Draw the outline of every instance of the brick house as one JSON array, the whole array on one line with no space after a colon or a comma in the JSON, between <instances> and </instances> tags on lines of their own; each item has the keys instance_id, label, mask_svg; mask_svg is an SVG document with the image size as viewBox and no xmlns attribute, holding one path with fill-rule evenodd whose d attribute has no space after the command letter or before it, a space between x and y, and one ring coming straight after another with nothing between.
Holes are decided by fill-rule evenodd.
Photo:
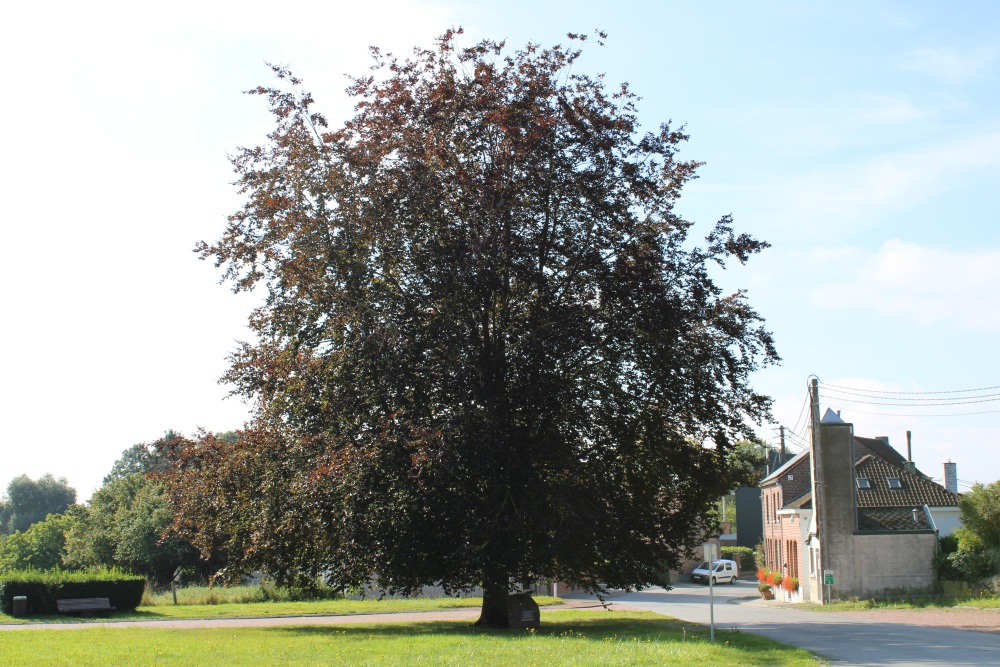
<instances>
[{"instance_id":1,"label":"brick house","mask_svg":"<svg viewBox=\"0 0 1000 667\"><path fill-rule=\"evenodd\" d=\"M957 494L934 482L888 444L888 438L866 438L853 435L853 426L841 420L838 414L828 409L819 426L819 438L810 450L799 454L761 482L761 490L766 566L799 579L803 599L822 600L821 550L826 549L825 566L834 572L833 597L871 597L897 591L928 591L934 583L932 564L939 535L949 534L957 523ZM822 487L825 507L820 518L813 503L818 482ZM812 452L818 452L822 478L818 480Z\"/></svg>"},{"instance_id":2,"label":"brick house","mask_svg":"<svg viewBox=\"0 0 1000 667\"><path fill-rule=\"evenodd\" d=\"M791 459L761 482L761 499L764 525L765 567L782 572L782 576L792 576L801 579L801 575L808 567L804 545L807 538L812 514L811 474L809 452L804 452Z\"/></svg>"}]
</instances>

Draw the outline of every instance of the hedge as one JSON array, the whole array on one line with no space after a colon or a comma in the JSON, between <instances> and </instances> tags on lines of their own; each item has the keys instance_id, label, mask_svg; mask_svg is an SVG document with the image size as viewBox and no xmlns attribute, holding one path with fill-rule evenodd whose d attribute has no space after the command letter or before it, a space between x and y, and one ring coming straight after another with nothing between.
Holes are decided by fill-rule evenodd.
<instances>
[{"instance_id":1,"label":"hedge","mask_svg":"<svg viewBox=\"0 0 1000 667\"><path fill-rule=\"evenodd\" d=\"M63 599L101 597L109 598L111 606L120 611L133 611L140 605L145 586L145 578L114 569L91 572L71 572L59 570L40 571L36 570L15 570L0 574L0 611L8 615L12 613L14 596L26 596L29 615L57 614L56 600Z\"/></svg>"},{"instance_id":2,"label":"hedge","mask_svg":"<svg viewBox=\"0 0 1000 667\"><path fill-rule=\"evenodd\" d=\"M755 557L754 550L748 547L740 547L724 546L720 548L720 557L725 559L736 560L735 556L738 552L740 556L740 572L746 572L757 570L758 565L755 561Z\"/></svg>"}]
</instances>

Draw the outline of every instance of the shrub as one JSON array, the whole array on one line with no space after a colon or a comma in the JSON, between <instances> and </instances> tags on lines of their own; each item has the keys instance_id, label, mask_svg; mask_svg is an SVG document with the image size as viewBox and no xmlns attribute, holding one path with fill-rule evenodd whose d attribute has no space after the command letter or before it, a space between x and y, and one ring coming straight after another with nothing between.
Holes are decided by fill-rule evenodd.
<instances>
[{"instance_id":1,"label":"shrub","mask_svg":"<svg viewBox=\"0 0 1000 667\"><path fill-rule=\"evenodd\" d=\"M754 553L755 565L760 568L766 567L766 550L764 541L762 540L754 547Z\"/></svg>"},{"instance_id":2,"label":"shrub","mask_svg":"<svg viewBox=\"0 0 1000 667\"><path fill-rule=\"evenodd\" d=\"M754 552L750 547L726 547L721 547L720 552L721 558L733 560L739 562L740 571L749 571L757 568L757 564Z\"/></svg>"},{"instance_id":3,"label":"shrub","mask_svg":"<svg viewBox=\"0 0 1000 667\"><path fill-rule=\"evenodd\" d=\"M995 597L1000 596L1000 575L986 578L979 582L979 592L980 596L990 596Z\"/></svg>"},{"instance_id":4,"label":"shrub","mask_svg":"<svg viewBox=\"0 0 1000 667\"><path fill-rule=\"evenodd\" d=\"M762 592L767 592L772 590L772 587L764 581L761 581L758 585L758 591Z\"/></svg>"},{"instance_id":5,"label":"shrub","mask_svg":"<svg viewBox=\"0 0 1000 667\"><path fill-rule=\"evenodd\" d=\"M779 586L782 581L782 576L779 572L775 571L768 572L765 582L773 586Z\"/></svg>"},{"instance_id":6,"label":"shrub","mask_svg":"<svg viewBox=\"0 0 1000 667\"><path fill-rule=\"evenodd\" d=\"M790 593L794 593L799 587L799 581L797 577L787 577L782 580L781 585L783 589Z\"/></svg>"},{"instance_id":7,"label":"shrub","mask_svg":"<svg viewBox=\"0 0 1000 667\"><path fill-rule=\"evenodd\" d=\"M113 569L84 572L69 572L56 569L47 571L27 570L10 571L0 575L0 610L7 614L12 613L14 596L27 596L28 614L57 614L56 599L106 597L117 610L134 610L141 602L146 582L143 577Z\"/></svg>"},{"instance_id":8,"label":"shrub","mask_svg":"<svg viewBox=\"0 0 1000 667\"><path fill-rule=\"evenodd\" d=\"M322 582L311 588L291 588L279 587L268 581L264 581L257 585L247 585L227 587L221 586L190 586L176 589L177 601L179 605L239 604L273 602L293 602L297 601L343 599L343 593ZM151 594L143 602L144 606L173 605L173 594L169 591Z\"/></svg>"}]
</instances>

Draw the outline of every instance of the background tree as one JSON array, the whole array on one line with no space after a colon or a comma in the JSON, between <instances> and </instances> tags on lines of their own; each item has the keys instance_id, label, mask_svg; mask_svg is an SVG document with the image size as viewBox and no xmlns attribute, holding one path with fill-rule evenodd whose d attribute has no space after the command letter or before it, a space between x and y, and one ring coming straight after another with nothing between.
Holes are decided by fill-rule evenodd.
<instances>
[{"instance_id":1,"label":"background tree","mask_svg":"<svg viewBox=\"0 0 1000 667\"><path fill-rule=\"evenodd\" d=\"M180 434L172 430L167 430L161 439L152 443L138 443L125 450L120 457L114 464L108 475L104 478L103 483L107 484L113 480L122 479L136 473L149 474L163 472L170 465L162 454L162 450L158 443L179 438Z\"/></svg>"},{"instance_id":2,"label":"background tree","mask_svg":"<svg viewBox=\"0 0 1000 667\"><path fill-rule=\"evenodd\" d=\"M200 561L198 552L187 542L174 536L163 536L166 529L173 523L174 515L165 498L163 485L156 475L167 466L164 449L181 438L177 433L168 430L162 438L151 443L140 443L125 450L100 489L95 492L86 508L80 512L67 533L64 562L67 567L78 568L92 566L117 566L148 577L154 585L162 587L168 585L178 567L206 569L206 564ZM216 561L207 565L216 567L220 564Z\"/></svg>"},{"instance_id":3,"label":"background tree","mask_svg":"<svg viewBox=\"0 0 1000 667\"><path fill-rule=\"evenodd\" d=\"M68 481L64 478L55 479L51 474L45 474L37 480L32 480L26 475L17 476L9 483L5 497L0 502L0 530L8 534L18 531L24 531L33 524L43 520L50 514L61 514L76 502L76 490L69 486Z\"/></svg>"},{"instance_id":4,"label":"background tree","mask_svg":"<svg viewBox=\"0 0 1000 667\"><path fill-rule=\"evenodd\" d=\"M987 485L975 484L970 491L960 495L958 499L962 526L954 531L957 542L957 550L948 557L956 569L963 574L965 579L971 582L976 582L989 577L1000 576L1000 480Z\"/></svg>"},{"instance_id":5,"label":"background tree","mask_svg":"<svg viewBox=\"0 0 1000 667\"><path fill-rule=\"evenodd\" d=\"M377 74L352 80L357 114L333 132L286 69L274 70L293 91L262 87L278 123L267 145L241 150L233 160L246 201L217 244L200 244L201 256L215 260L237 291L263 286L268 299L249 319L258 340L241 345L225 378L255 402L255 422L236 445L207 437L173 450L179 471L167 481L181 532L208 553L224 549L237 569L264 569L285 580L322 573L340 587L371 581L403 593L434 582L451 589L484 586L482 624L505 625L507 591L546 576L588 586L632 587L652 582L659 567L676 567L687 546L699 543L711 504L745 478L743 467L730 465L731 446L768 412L769 400L749 387L750 372L777 359L771 338L741 292L725 295L709 276L709 267L746 259L766 245L734 231L727 216L709 232L704 249L695 247L673 205L698 165L676 159L684 134L668 125L641 135L631 92L572 70L580 51L531 45L511 53L494 41L461 50L452 31L404 62L373 50Z\"/></svg>"},{"instance_id":6,"label":"background tree","mask_svg":"<svg viewBox=\"0 0 1000 667\"><path fill-rule=\"evenodd\" d=\"M4 537L0 537L0 571L31 568L45 570L64 566L66 536L78 519L83 507L73 506L63 514L50 514L44 520L32 524L26 530Z\"/></svg>"}]
</instances>

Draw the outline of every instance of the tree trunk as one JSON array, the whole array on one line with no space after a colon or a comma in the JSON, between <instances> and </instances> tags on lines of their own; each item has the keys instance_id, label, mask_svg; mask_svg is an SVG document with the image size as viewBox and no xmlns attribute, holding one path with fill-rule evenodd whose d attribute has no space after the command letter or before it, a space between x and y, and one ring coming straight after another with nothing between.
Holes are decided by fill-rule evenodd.
<instances>
[{"instance_id":1,"label":"tree trunk","mask_svg":"<svg viewBox=\"0 0 1000 667\"><path fill-rule=\"evenodd\" d=\"M509 594L507 582L501 583L483 583L483 603L480 617L474 625L478 627L505 629L509 628L509 618L508 614Z\"/></svg>"}]
</instances>

